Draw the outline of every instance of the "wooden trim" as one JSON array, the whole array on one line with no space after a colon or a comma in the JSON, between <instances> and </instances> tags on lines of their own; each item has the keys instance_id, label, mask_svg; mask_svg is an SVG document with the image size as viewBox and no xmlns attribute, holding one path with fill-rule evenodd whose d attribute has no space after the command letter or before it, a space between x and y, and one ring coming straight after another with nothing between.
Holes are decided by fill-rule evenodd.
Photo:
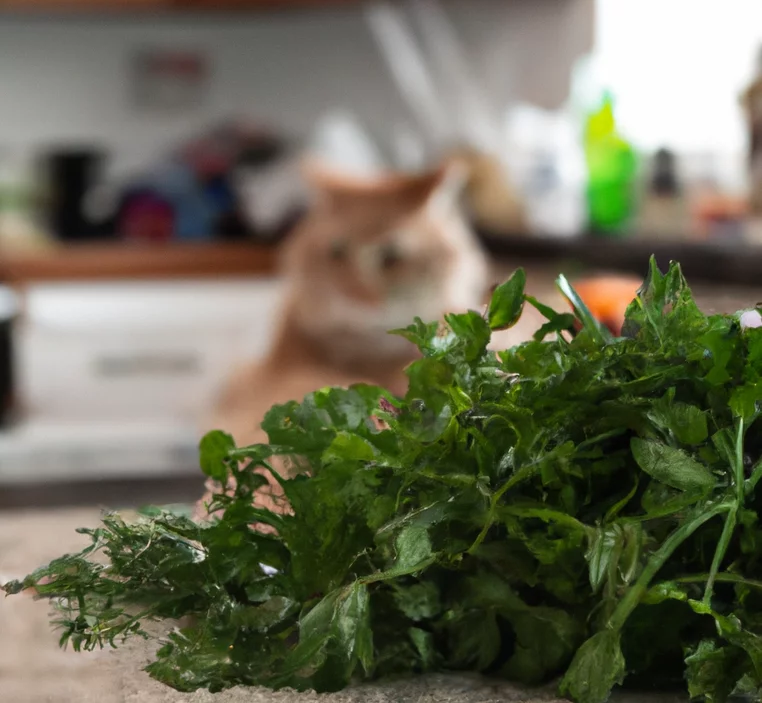
<instances>
[{"instance_id":1,"label":"wooden trim","mask_svg":"<svg viewBox=\"0 0 762 703\"><path fill-rule=\"evenodd\" d=\"M277 266L277 252L276 248L246 243L214 244L156 245L93 244L63 246L35 253L0 253L0 280L16 285L34 282L52 281L189 278L210 278L230 276L273 275Z\"/></svg>"},{"instance_id":2,"label":"wooden trim","mask_svg":"<svg viewBox=\"0 0 762 703\"><path fill-rule=\"evenodd\" d=\"M360 0L0 0L0 10L37 13L44 13L48 12L77 14L85 12L94 12L110 14L128 13L132 11L167 11L171 12L198 11L208 12L243 11L303 10L321 8L336 8L360 5Z\"/></svg>"},{"instance_id":3,"label":"wooden trim","mask_svg":"<svg viewBox=\"0 0 762 703\"><path fill-rule=\"evenodd\" d=\"M132 11L153 11L171 8L171 0L0 0L0 10L5 10L23 13L28 11L35 14L48 12L76 14L87 11L96 11L109 14Z\"/></svg>"},{"instance_id":4,"label":"wooden trim","mask_svg":"<svg viewBox=\"0 0 762 703\"><path fill-rule=\"evenodd\" d=\"M177 9L186 9L212 11L237 10L283 10L321 8L332 8L360 5L360 0L174 0L173 6Z\"/></svg>"}]
</instances>

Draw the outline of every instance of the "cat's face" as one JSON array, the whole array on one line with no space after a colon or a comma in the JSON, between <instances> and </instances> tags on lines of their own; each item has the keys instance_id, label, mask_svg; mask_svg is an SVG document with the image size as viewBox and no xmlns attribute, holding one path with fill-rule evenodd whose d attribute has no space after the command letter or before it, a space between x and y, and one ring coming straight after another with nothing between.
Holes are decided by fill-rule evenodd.
<instances>
[{"instance_id":1,"label":"cat's face","mask_svg":"<svg viewBox=\"0 0 762 703\"><path fill-rule=\"evenodd\" d=\"M300 325L309 332L323 336L345 334L379 345L377 353L390 353L404 341L386 334L389 329L408 325L417 316L427 320L438 319L446 312L480 306L488 283L484 257L458 212L457 201L459 174L451 167L418 176L399 176L367 181L345 178L313 167L307 173L316 196L313 208L289 245L286 269L296 298Z\"/></svg>"}]
</instances>

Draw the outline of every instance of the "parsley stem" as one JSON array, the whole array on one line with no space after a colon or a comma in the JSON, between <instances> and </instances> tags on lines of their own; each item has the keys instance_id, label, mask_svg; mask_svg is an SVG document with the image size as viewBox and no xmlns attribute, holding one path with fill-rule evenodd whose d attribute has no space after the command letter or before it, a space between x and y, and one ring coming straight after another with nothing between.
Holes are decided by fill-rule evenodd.
<instances>
[{"instance_id":1,"label":"parsley stem","mask_svg":"<svg viewBox=\"0 0 762 703\"><path fill-rule=\"evenodd\" d=\"M737 506L733 505L728 512L725 521L722 532L715 551L706 584L702 601L707 606L711 604L714 586L721 564L726 552L736 526L737 520Z\"/></svg>"},{"instance_id":2,"label":"parsley stem","mask_svg":"<svg viewBox=\"0 0 762 703\"><path fill-rule=\"evenodd\" d=\"M732 509L735 505L724 502L709 508L678 528L665 540L661 546L650 558L640 576L616 607L609 621L609 629L620 630L633 610L637 607L652 580L678 547L698 529L704 524L715 517Z\"/></svg>"},{"instance_id":3,"label":"parsley stem","mask_svg":"<svg viewBox=\"0 0 762 703\"><path fill-rule=\"evenodd\" d=\"M744 577L733 573L726 572L716 574L715 581L721 583L730 583L742 585L746 585L752 588L762 590L762 581L750 579ZM708 579L709 575L708 573L679 577L672 580L677 583L703 583Z\"/></svg>"},{"instance_id":4,"label":"parsley stem","mask_svg":"<svg viewBox=\"0 0 762 703\"><path fill-rule=\"evenodd\" d=\"M702 601L707 606L711 604L715 581L730 542L737 523L737 514L743 505L745 492L744 485L743 460L744 418L739 418L736 430L736 438L735 453L733 465L736 494L736 502L728 512L720 539L717 544L713 558Z\"/></svg>"},{"instance_id":5,"label":"parsley stem","mask_svg":"<svg viewBox=\"0 0 762 703\"><path fill-rule=\"evenodd\" d=\"M536 471L538 467L538 462L534 462L525 466L514 473L493 496L490 505L487 518L483 527L476 539L468 550L468 554L473 554L483 542L489 530L493 525L498 502L509 489L532 476Z\"/></svg>"}]
</instances>

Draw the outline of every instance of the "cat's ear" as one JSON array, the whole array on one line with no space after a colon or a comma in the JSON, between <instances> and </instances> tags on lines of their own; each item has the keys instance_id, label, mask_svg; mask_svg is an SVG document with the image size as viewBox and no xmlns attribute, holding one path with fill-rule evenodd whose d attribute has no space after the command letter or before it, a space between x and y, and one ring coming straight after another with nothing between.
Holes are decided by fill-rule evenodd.
<instances>
[{"instance_id":1,"label":"cat's ear","mask_svg":"<svg viewBox=\"0 0 762 703\"><path fill-rule=\"evenodd\" d=\"M437 211L448 211L457 205L461 194L470 177L470 170L465 160L452 158L436 169L418 175L400 174L380 174L375 177L364 177L337 170L314 158L304 158L301 163L301 174L316 198L325 202L335 201L342 202L342 198L371 197L389 200L398 208L415 209L430 207Z\"/></svg>"},{"instance_id":2,"label":"cat's ear","mask_svg":"<svg viewBox=\"0 0 762 703\"><path fill-rule=\"evenodd\" d=\"M341 170L313 157L306 157L301 161L300 168L302 177L315 198L319 201L333 203L340 203L364 196L373 196L385 193L394 187L395 178L389 178L382 175L375 177L362 176L348 171Z\"/></svg>"},{"instance_id":3,"label":"cat's ear","mask_svg":"<svg viewBox=\"0 0 762 703\"><path fill-rule=\"evenodd\" d=\"M444 164L433 170L413 176L400 176L390 178L387 182L389 191L400 205L405 205L411 209L430 208L436 212L445 212L458 205L463 190L469 178L469 170L465 162L461 160L449 159Z\"/></svg>"},{"instance_id":4,"label":"cat's ear","mask_svg":"<svg viewBox=\"0 0 762 703\"><path fill-rule=\"evenodd\" d=\"M466 161L462 159L454 158L447 160L443 166L439 169L435 187L431 191L427 201L427 206L433 214L446 214L459 207L461 197L471 177L471 171Z\"/></svg>"},{"instance_id":5,"label":"cat's ear","mask_svg":"<svg viewBox=\"0 0 762 703\"><path fill-rule=\"evenodd\" d=\"M325 194L350 190L358 185L359 179L330 167L324 162L312 156L301 159L299 167L301 176L314 193Z\"/></svg>"}]
</instances>

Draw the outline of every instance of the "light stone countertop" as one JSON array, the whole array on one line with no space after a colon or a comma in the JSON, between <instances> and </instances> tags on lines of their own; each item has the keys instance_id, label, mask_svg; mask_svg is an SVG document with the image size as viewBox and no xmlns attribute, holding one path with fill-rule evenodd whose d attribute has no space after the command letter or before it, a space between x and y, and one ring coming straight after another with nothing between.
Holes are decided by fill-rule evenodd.
<instances>
[{"instance_id":1,"label":"light stone countertop","mask_svg":"<svg viewBox=\"0 0 762 703\"><path fill-rule=\"evenodd\" d=\"M153 681L140 670L154 651L149 647L128 647L117 652L74 653L61 651L49 624L49 606L25 595L0 599L0 699L12 703L262 703L269 701L276 703L434 703L497 703L501 701L524 703L555 700L552 695L540 692L526 693L513 687L466 676L432 676L394 683L378 683L332 695L298 694L288 691L276 693L261 689L237 689L213 695L203 692L180 694ZM12 512L0 512L0 582L21 576L65 552L76 550L86 539L74 532L77 527L97 525L99 509L82 509ZM751 306L762 298L761 289L727 288L718 294L716 287L695 286L697 300L707 312L730 311ZM556 271L528 269L528 291L550 305L561 304L553 285ZM496 280L510 272L511 266L496 272ZM645 701L642 697L622 698L632 703Z\"/></svg>"},{"instance_id":2,"label":"light stone countertop","mask_svg":"<svg viewBox=\"0 0 762 703\"><path fill-rule=\"evenodd\" d=\"M429 703L558 703L558 699L549 691L527 692L508 684L486 680L477 676L435 675L393 682L377 682L333 694L296 693L288 690L276 692L260 688L239 688L212 695L204 691L189 694L179 693L150 679L141 669L151 658L156 646L139 640L118 650L79 654L58 649L56 634L50 629L48 604L25 595L0 598L0 700L7 703ZM0 512L0 581L20 577L66 552L76 550L86 543L86 538L75 533L76 527L97 526L100 512L96 509ZM622 703L677 703L683 699L673 696L654 698L622 696Z\"/></svg>"}]
</instances>

